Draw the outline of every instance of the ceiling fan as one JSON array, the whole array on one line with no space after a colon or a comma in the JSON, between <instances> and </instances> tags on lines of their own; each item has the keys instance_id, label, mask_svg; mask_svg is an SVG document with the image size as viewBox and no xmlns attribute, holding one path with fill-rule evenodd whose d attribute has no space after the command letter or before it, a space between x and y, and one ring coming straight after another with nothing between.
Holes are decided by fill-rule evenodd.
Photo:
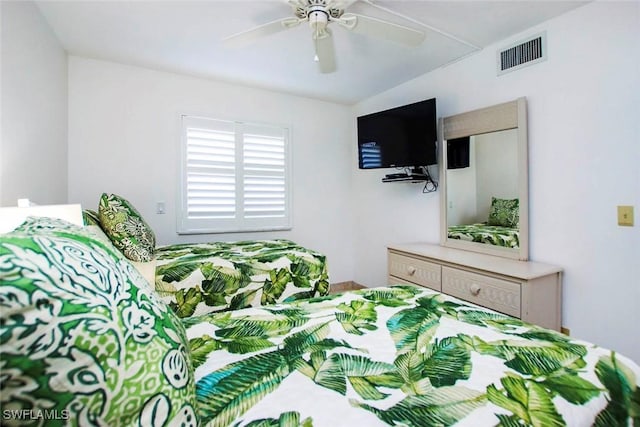
<instances>
[{"instance_id":1,"label":"ceiling fan","mask_svg":"<svg viewBox=\"0 0 640 427\"><path fill-rule=\"evenodd\" d=\"M284 0L292 7L294 16L282 18L233 35L222 41L228 46L241 46L249 43L261 37L266 36L295 27L304 22L308 22L312 30L312 40L314 44L315 52L314 60L319 64L319 68L322 73L330 73L336 70L335 57L332 34L328 24L334 23L347 30L353 32L385 39L409 46L417 46L424 40L425 36L423 32L404 26L378 19L344 11L356 1L334 0Z\"/></svg>"}]
</instances>

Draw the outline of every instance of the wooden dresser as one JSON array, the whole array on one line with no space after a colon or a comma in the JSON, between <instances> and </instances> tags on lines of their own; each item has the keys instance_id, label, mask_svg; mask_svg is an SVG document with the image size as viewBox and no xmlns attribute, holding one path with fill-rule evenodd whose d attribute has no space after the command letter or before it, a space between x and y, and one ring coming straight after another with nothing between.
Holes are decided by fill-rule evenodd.
<instances>
[{"instance_id":1,"label":"wooden dresser","mask_svg":"<svg viewBox=\"0 0 640 427\"><path fill-rule=\"evenodd\" d=\"M409 283L427 287L472 303L498 311L544 327L560 331L561 327L561 291L562 269L556 266L528 261L520 261L445 247L439 245L414 243L388 246L388 284Z\"/></svg>"}]
</instances>

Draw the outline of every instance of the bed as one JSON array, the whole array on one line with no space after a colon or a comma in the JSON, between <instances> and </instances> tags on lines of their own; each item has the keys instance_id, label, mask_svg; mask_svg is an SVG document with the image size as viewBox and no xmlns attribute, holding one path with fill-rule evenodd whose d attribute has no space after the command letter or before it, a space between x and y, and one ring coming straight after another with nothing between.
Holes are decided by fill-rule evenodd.
<instances>
[{"instance_id":1,"label":"bed","mask_svg":"<svg viewBox=\"0 0 640 427\"><path fill-rule=\"evenodd\" d=\"M450 425L467 426L608 426L637 424L640 420L639 368L634 362L616 353L423 288L403 285L394 287L369 289L305 301L191 318L186 324L194 363L198 404L203 424L213 426L258 426L297 425L332 426L379 425L430 426Z\"/></svg>"},{"instance_id":2,"label":"bed","mask_svg":"<svg viewBox=\"0 0 640 427\"><path fill-rule=\"evenodd\" d=\"M285 239L177 244L161 246L156 245L155 233L137 210L128 200L117 194L102 193L97 210L83 209L84 225L97 227L97 232L104 232L104 239L110 240L155 288L158 294L180 318L215 311L221 311L325 295L330 291L326 256L318 252Z\"/></svg>"},{"instance_id":3,"label":"bed","mask_svg":"<svg viewBox=\"0 0 640 427\"><path fill-rule=\"evenodd\" d=\"M447 231L447 238L481 243L510 248L519 248L519 212L520 206L519 199L505 199L492 197L487 221L468 224L463 224L448 226Z\"/></svg>"},{"instance_id":4,"label":"bed","mask_svg":"<svg viewBox=\"0 0 640 427\"><path fill-rule=\"evenodd\" d=\"M96 235L92 229L49 218L28 218L16 231L0 235L0 397L2 425L219 426L365 426L384 425L425 426L624 426L640 424L640 366L623 355L418 286L403 285L377 288L179 318L155 290L115 246Z\"/></svg>"},{"instance_id":5,"label":"bed","mask_svg":"<svg viewBox=\"0 0 640 427\"><path fill-rule=\"evenodd\" d=\"M233 310L246 307L307 298L328 294L329 287L326 257L320 253L285 239L172 245L158 247L155 251L155 288L159 295L167 300L171 308L181 317L215 311Z\"/></svg>"},{"instance_id":6,"label":"bed","mask_svg":"<svg viewBox=\"0 0 640 427\"><path fill-rule=\"evenodd\" d=\"M519 248L519 231L517 228L494 225L489 225L485 223L476 223L474 224L449 226L447 234L448 238L494 245L511 248Z\"/></svg>"}]
</instances>

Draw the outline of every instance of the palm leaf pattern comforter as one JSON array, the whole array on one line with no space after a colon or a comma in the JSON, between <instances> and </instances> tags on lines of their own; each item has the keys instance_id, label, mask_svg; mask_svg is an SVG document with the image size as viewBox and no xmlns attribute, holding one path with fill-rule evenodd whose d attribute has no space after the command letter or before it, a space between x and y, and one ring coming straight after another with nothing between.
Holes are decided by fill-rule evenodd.
<instances>
[{"instance_id":1,"label":"palm leaf pattern comforter","mask_svg":"<svg viewBox=\"0 0 640 427\"><path fill-rule=\"evenodd\" d=\"M478 224L458 225L448 227L448 238L488 244L504 247L515 248L519 248L519 230L516 228L512 228L500 226L488 225L484 223L476 223Z\"/></svg>"},{"instance_id":2,"label":"palm leaf pattern comforter","mask_svg":"<svg viewBox=\"0 0 640 427\"><path fill-rule=\"evenodd\" d=\"M426 426L608 426L638 426L640 422L640 369L634 362L613 352L423 288L403 285L398 287L377 288L297 302L212 314L184 319L195 366L198 404L203 423L210 426L373 426L377 425Z\"/></svg>"},{"instance_id":3,"label":"palm leaf pattern comforter","mask_svg":"<svg viewBox=\"0 0 640 427\"><path fill-rule=\"evenodd\" d=\"M155 289L160 295L180 317L184 317L218 311L231 310L252 306L313 297L327 294L329 290L326 256L287 240L274 240L262 240L169 245L156 248L156 270Z\"/></svg>"}]
</instances>

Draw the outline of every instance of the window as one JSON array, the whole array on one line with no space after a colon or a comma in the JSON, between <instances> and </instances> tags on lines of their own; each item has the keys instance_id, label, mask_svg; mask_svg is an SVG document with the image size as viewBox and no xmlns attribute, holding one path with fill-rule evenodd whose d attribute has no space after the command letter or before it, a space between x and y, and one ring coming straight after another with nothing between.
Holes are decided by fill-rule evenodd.
<instances>
[{"instance_id":1,"label":"window","mask_svg":"<svg viewBox=\"0 0 640 427\"><path fill-rule=\"evenodd\" d=\"M223 232L282 230L291 228L291 213L289 139L289 129L277 126L218 120L192 116L182 116L181 173L181 207L178 220L178 233L184 234Z\"/></svg>"}]
</instances>

